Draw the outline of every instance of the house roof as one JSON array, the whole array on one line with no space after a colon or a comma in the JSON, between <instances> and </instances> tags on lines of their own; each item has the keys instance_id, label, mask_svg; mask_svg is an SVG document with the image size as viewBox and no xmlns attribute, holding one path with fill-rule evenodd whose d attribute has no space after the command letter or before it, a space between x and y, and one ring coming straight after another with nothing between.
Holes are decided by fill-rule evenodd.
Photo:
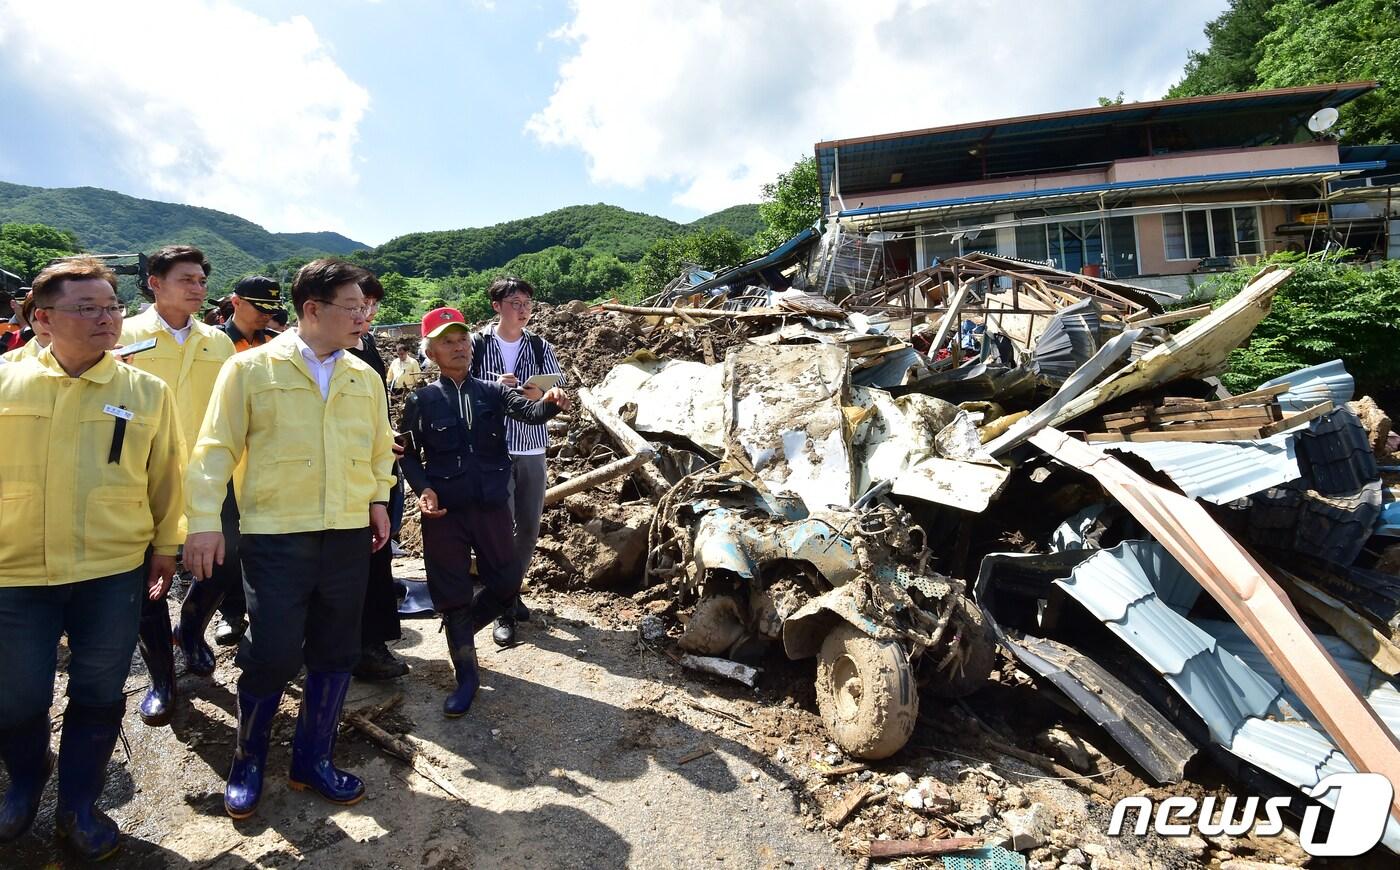
<instances>
[{"instance_id":1,"label":"house roof","mask_svg":"<svg viewBox=\"0 0 1400 870\"><path fill-rule=\"evenodd\" d=\"M1015 203L1041 208L1100 203L1110 206L1124 196L1169 193L1182 194L1218 188L1235 189L1260 188L1322 182L1384 167L1384 161L1365 162L1207 174L1169 178L1093 184L1005 193L966 196L846 209L837 213L838 219L853 219L864 225L901 226L920 220L942 219L987 212L989 207Z\"/></svg>"},{"instance_id":2,"label":"house roof","mask_svg":"<svg viewBox=\"0 0 1400 870\"><path fill-rule=\"evenodd\" d=\"M824 197L830 192L839 157L839 188L844 196L867 191L923 187L1100 165L1124 158L1216 148L1249 147L1295 141L1310 115L1323 107L1337 107L1379 86L1373 80L1096 107L816 143L815 149Z\"/></svg>"}]
</instances>

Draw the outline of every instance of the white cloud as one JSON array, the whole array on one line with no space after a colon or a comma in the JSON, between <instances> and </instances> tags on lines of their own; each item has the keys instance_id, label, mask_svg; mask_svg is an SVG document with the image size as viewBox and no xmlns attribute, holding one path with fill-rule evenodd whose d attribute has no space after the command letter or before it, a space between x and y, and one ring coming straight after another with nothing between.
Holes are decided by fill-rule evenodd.
<instances>
[{"instance_id":1,"label":"white cloud","mask_svg":"<svg viewBox=\"0 0 1400 870\"><path fill-rule=\"evenodd\" d=\"M1186 0L1182 3L1141 5L1105 0L1061 0L1031 4L1020 0L821 0L694 0L684 4L663 0L622 4L601 0L574 0L574 18L554 35L575 47L560 67L553 96L527 123L526 130L544 144L579 148L586 156L592 181L638 188L657 181L679 185L676 204L705 211L759 198L759 186L812 150L815 141L1083 107L1122 90L1128 100L1157 99L1179 74L1189 48L1201 48L1203 24L1222 10L1226 0Z\"/></svg>"},{"instance_id":2,"label":"white cloud","mask_svg":"<svg viewBox=\"0 0 1400 870\"><path fill-rule=\"evenodd\" d=\"M355 151L359 125L369 105L369 93L349 78L305 16L274 22L222 0L129 0L98 2L0 0L0 52L10 84L54 100L55 109L75 118L75 135L109 136L111 157L148 195L230 211L279 230L319 229L343 225L332 204L356 184Z\"/></svg>"}]
</instances>

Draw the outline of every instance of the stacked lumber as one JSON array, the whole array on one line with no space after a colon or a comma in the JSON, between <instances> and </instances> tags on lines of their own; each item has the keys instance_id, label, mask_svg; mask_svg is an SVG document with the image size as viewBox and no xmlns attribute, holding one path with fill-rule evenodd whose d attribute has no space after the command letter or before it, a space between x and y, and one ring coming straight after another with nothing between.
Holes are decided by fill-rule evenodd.
<instances>
[{"instance_id":1,"label":"stacked lumber","mask_svg":"<svg viewBox=\"0 0 1400 870\"><path fill-rule=\"evenodd\" d=\"M1088 433L1086 437L1089 442L1206 441L1251 440L1269 437L1306 422L1331 410L1331 401L1325 401L1294 414L1284 415L1276 397L1288 390L1289 384L1281 384L1228 398L1214 401L1191 398L1166 398L1159 404L1142 403L1127 411L1103 415L1104 432Z\"/></svg>"}]
</instances>

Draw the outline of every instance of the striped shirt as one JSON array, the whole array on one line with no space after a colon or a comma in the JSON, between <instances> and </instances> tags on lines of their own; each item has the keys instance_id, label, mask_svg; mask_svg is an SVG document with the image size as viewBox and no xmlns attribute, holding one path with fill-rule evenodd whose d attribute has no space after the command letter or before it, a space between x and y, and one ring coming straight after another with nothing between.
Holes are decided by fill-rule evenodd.
<instances>
[{"instance_id":1,"label":"striped shirt","mask_svg":"<svg viewBox=\"0 0 1400 870\"><path fill-rule=\"evenodd\" d=\"M523 333L513 373L521 384L536 374L557 374L561 376L557 386L565 385L562 371L551 344L543 338L539 338L543 350L541 364L537 367L531 339L534 334L527 329ZM528 424L507 417L505 422L508 453L520 455L544 454L548 446L547 426L540 424ZM506 373L500 347L495 337L496 324L492 323L483 328L479 334L486 336L483 353L472 358L471 377L495 382L500 374Z\"/></svg>"}]
</instances>

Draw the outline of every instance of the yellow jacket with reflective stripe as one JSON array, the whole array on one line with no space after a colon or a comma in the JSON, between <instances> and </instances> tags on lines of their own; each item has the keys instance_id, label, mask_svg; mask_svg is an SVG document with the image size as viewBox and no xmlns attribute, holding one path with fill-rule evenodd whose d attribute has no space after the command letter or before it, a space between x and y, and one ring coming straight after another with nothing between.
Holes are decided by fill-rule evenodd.
<instances>
[{"instance_id":1,"label":"yellow jacket with reflective stripe","mask_svg":"<svg viewBox=\"0 0 1400 870\"><path fill-rule=\"evenodd\" d=\"M242 534L273 534L368 527L370 502L387 501L393 481L393 437L389 428L384 387L371 367L346 352L337 360L325 400L293 337L289 335L236 354L222 367L186 476L188 532L220 531L220 512L228 482L242 459L241 477L234 480Z\"/></svg>"},{"instance_id":2,"label":"yellow jacket with reflective stripe","mask_svg":"<svg viewBox=\"0 0 1400 870\"><path fill-rule=\"evenodd\" d=\"M174 393L177 410L189 449L193 450L195 437L199 431L220 369L224 361L235 353L233 343L222 330L191 317L192 330L182 346L161 323L153 306L142 313L126 320L123 326L120 342L124 346L150 338L157 339L155 347L132 356L129 364L158 377L168 385Z\"/></svg>"},{"instance_id":3,"label":"yellow jacket with reflective stripe","mask_svg":"<svg viewBox=\"0 0 1400 870\"><path fill-rule=\"evenodd\" d=\"M33 357L0 366L0 443L8 446L0 455L0 586L58 585L103 577L135 569L142 563L149 545L160 555L174 555L183 538L178 527L183 505L182 482L186 452L171 391L161 380L117 361L110 354L76 379L68 376L47 349ZM124 408L134 416L125 426L118 462L111 462L117 417L104 411L104 406Z\"/></svg>"}]
</instances>

